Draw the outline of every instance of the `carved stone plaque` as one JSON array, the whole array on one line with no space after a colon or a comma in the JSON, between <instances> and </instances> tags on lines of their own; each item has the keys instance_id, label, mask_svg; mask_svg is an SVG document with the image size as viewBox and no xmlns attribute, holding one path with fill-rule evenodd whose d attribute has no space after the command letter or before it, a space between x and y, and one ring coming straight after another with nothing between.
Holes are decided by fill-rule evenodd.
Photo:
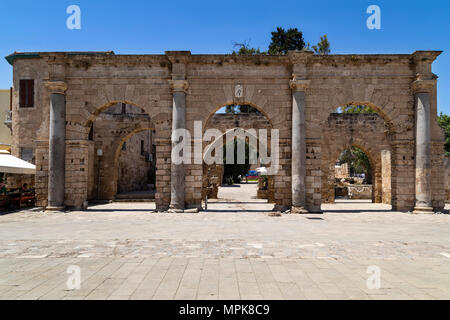
<instances>
[{"instance_id":1,"label":"carved stone plaque","mask_svg":"<svg viewBox=\"0 0 450 320\"><path fill-rule=\"evenodd\" d=\"M239 84L238 83L235 87L235 97L238 98L242 98L243 96L243 86Z\"/></svg>"}]
</instances>

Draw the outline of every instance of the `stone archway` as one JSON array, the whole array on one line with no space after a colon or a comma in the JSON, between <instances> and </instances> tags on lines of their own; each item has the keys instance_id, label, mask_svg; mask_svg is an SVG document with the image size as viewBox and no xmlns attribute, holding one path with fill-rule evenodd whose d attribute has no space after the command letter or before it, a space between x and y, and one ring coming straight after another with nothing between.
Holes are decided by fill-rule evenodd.
<instances>
[{"instance_id":1,"label":"stone archway","mask_svg":"<svg viewBox=\"0 0 450 320\"><path fill-rule=\"evenodd\" d=\"M221 185L223 181L224 167L224 163L216 164L218 163L209 164L210 160L206 160L206 156L210 158L214 150L222 149L226 144L230 143L229 138L241 140L245 143L245 148L249 148L248 152L253 154L256 160L256 163L250 163L250 165L256 165L260 164L257 158L259 152L266 154L270 151L270 140L268 140L268 145L259 139L258 135L254 129L232 128L223 133L212 142L208 144L204 142L203 153L203 170L202 199L206 200L206 194L208 194L208 198L213 199L217 198L218 189ZM273 189L270 189L268 199L273 199ZM273 181L273 176L268 176L269 181ZM213 188L210 190L206 190L209 184ZM226 162L224 158L222 162Z\"/></svg>"},{"instance_id":2,"label":"stone archway","mask_svg":"<svg viewBox=\"0 0 450 320\"><path fill-rule=\"evenodd\" d=\"M88 155L89 171L88 188L88 199L113 200L118 192L119 162L120 152L124 142L137 133L147 130L155 131L156 157L156 162L162 163L156 169L156 201L157 209L165 208L170 200L170 190L164 187L165 176L170 173L170 169L163 162L170 163L170 149L166 146L170 145L170 140L164 137L169 121L169 116L166 114L159 114L152 117L141 107L133 103L119 102L138 109L141 113L118 115L108 116L107 119L102 119L102 127L95 127L97 118L110 108L117 105L117 100L103 105L96 109L88 118L85 123L85 134L89 144L89 151ZM88 140L92 134L88 132L94 128L94 136L92 140ZM102 154L100 157L97 153L100 149Z\"/></svg>"},{"instance_id":3,"label":"stone archway","mask_svg":"<svg viewBox=\"0 0 450 320\"><path fill-rule=\"evenodd\" d=\"M230 103L221 104L214 109L214 112L207 116L207 121L203 127L203 134L207 130L212 129L218 131L214 135L214 141L203 141L203 157L209 154L210 150L221 148L227 143L227 136L239 139L246 142L250 149L261 154L270 154L271 148L271 131L273 125L267 113L263 111L260 107L252 103L243 102L238 104ZM206 194L206 187L209 182L213 181L214 194L211 196L216 197L218 188L222 182L223 165L208 165L204 162L202 168L203 177L202 178L202 198L204 201ZM227 106L236 106L243 105L258 110L250 113L238 113L234 114L224 113L217 113L218 110ZM259 130L266 130L262 133L267 133L267 141L260 140ZM271 187L269 199L274 200L274 191ZM272 183L275 176L269 176ZM210 176L207 175L209 170ZM256 165L260 162L257 161Z\"/></svg>"},{"instance_id":4,"label":"stone archway","mask_svg":"<svg viewBox=\"0 0 450 320\"><path fill-rule=\"evenodd\" d=\"M334 166L340 154L344 151L353 147L360 149L368 158L370 163L372 180L372 188L371 201L374 203L382 203L381 164L381 154L379 157L372 154L368 153L367 149L356 143L354 143L351 145L339 146L342 147L338 149L330 157L331 161L328 167L329 169L327 177L328 178L323 187L322 192L324 203L334 203L335 199L335 175Z\"/></svg>"},{"instance_id":5,"label":"stone archway","mask_svg":"<svg viewBox=\"0 0 450 320\"><path fill-rule=\"evenodd\" d=\"M140 133L149 131L152 132L156 130L153 125L148 127L140 127L135 129L124 137L123 137L113 144L118 146L115 148L114 157L113 175L111 179L115 182L114 190L116 195L121 191L119 187L120 177L122 179L120 170L121 166L120 159L121 154L124 150L123 149L124 144L130 141L134 137ZM143 164L143 161L136 160L135 161L139 161L139 163L134 163L131 165L135 168L136 164ZM158 191L158 186L155 184L156 192ZM129 191L135 191L133 190L126 190ZM126 148L129 148L128 144ZM151 143L151 139L149 142ZM143 168L139 168L142 170ZM122 190L123 192L123 187Z\"/></svg>"},{"instance_id":6,"label":"stone archway","mask_svg":"<svg viewBox=\"0 0 450 320\"><path fill-rule=\"evenodd\" d=\"M21 79L32 76L36 85L36 109L22 110L18 102L18 90L14 91L13 120L14 154L34 140L37 170L36 179L37 204L45 206L51 197L58 197L50 207L80 207L87 198L89 134L91 124L99 113L112 104L123 101L141 106L151 115L158 135L158 154L164 154L160 160L159 176L164 191L160 198L160 208L168 207L172 197L175 210L182 210L186 207L197 207L201 204L202 172L201 164L171 166L171 131L181 127L193 131L196 121L206 122L217 109L228 104L249 104L258 108L269 120L273 128L279 130L280 144L280 170L275 179L275 199L279 210L293 206L312 212L320 211L322 178L321 163L327 152L322 131L335 107L348 103L370 105L385 121L390 135L392 203L395 210L410 211L416 206L423 212L442 209L445 200L443 169L443 135L436 120L437 106L437 76L432 73L432 62L440 55L441 51L419 51L409 54L371 54L315 55L311 52L290 52L286 55L275 56L259 55L251 56L192 54L188 51L170 51L157 55L117 55L110 52L87 53L47 52L33 53L32 60L27 53L15 53L7 59L14 64L14 88L18 88ZM66 112L55 121L48 121L53 107ZM63 143L57 143L51 134L57 127L61 135L66 134ZM161 122L155 121L161 115Z\"/></svg>"},{"instance_id":7,"label":"stone archway","mask_svg":"<svg viewBox=\"0 0 450 320\"><path fill-rule=\"evenodd\" d=\"M334 167L337 159L342 152L350 147L354 146L362 150L367 156L371 164L372 173L373 193L372 201L376 203L383 203L383 193L385 201L390 200L391 166L390 160L384 166L390 166L383 172L383 152L390 152L391 148L391 143L389 130L383 119L376 113L345 114L331 113L323 130L323 138L321 146L322 198L322 203L333 203L335 196L334 192L335 176ZM384 189L383 186L383 177L384 179Z\"/></svg>"}]
</instances>

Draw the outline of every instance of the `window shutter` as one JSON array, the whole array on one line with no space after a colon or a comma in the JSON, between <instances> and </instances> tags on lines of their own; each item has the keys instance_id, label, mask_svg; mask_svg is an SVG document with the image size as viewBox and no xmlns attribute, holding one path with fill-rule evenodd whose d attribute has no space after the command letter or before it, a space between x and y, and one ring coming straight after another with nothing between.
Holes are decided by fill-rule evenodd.
<instances>
[{"instance_id":1,"label":"window shutter","mask_svg":"<svg viewBox=\"0 0 450 320\"><path fill-rule=\"evenodd\" d=\"M19 85L19 106L23 108L32 107L34 106L34 80L20 80Z\"/></svg>"},{"instance_id":2,"label":"window shutter","mask_svg":"<svg viewBox=\"0 0 450 320\"><path fill-rule=\"evenodd\" d=\"M27 106L29 107L33 107L34 105L34 80L28 80L27 93L28 101Z\"/></svg>"},{"instance_id":3,"label":"window shutter","mask_svg":"<svg viewBox=\"0 0 450 320\"><path fill-rule=\"evenodd\" d=\"M19 107L25 107L26 103L26 81L24 80L20 80L19 87Z\"/></svg>"}]
</instances>

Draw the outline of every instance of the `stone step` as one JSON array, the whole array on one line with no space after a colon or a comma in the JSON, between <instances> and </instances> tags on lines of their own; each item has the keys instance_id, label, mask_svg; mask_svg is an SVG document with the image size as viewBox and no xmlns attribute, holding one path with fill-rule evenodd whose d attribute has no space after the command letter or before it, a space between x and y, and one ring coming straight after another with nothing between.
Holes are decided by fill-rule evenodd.
<instances>
[{"instance_id":1,"label":"stone step","mask_svg":"<svg viewBox=\"0 0 450 320\"><path fill-rule=\"evenodd\" d=\"M129 193L117 194L115 198L116 201L121 200L148 200L155 199L155 193L147 192L133 192Z\"/></svg>"},{"instance_id":2,"label":"stone step","mask_svg":"<svg viewBox=\"0 0 450 320\"><path fill-rule=\"evenodd\" d=\"M153 199L115 199L114 202L155 202L155 201L154 197Z\"/></svg>"}]
</instances>

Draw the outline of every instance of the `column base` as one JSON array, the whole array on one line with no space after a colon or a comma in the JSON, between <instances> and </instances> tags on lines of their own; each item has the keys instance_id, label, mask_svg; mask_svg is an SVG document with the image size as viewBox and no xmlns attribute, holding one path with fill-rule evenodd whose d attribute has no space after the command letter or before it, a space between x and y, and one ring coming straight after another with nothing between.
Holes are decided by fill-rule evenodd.
<instances>
[{"instance_id":1,"label":"column base","mask_svg":"<svg viewBox=\"0 0 450 320\"><path fill-rule=\"evenodd\" d=\"M323 214L324 211L320 209L309 209L308 212L310 214Z\"/></svg>"},{"instance_id":2,"label":"column base","mask_svg":"<svg viewBox=\"0 0 450 320\"><path fill-rule=\"evenodd\" d=\"M283 212L288 210L291 208L288 206L279 204L275 204L274 209L273 207L272 211L278 211Z\"/></svg>"},{"instance_id":3,"label":"column base","mask_svg":"<svg viewBox=\"0 0 450 320\"><path fill-rule=\"evenodd\" d=\"M414 207L413 214L433 214L434 212L432 207Z\"/></svg>"},{"instance_id":4,"label":"column base","mask_svg":"<svg viewBox=\"0 0 450 320\"><path fill-rule=\"evenodd\" d=\"M65 207L61 206L47 206L45 209L46 212L60 212L64 211Z\"/></svg>"},{"instance_id":5,"label":"column base","mask_svg":"<svg viewBox=\"0 0 450 320\"><path fill-rule=\"evenodd\" d=\"M307 208L301 207L294 207L294 205L291 209L291 213L306 214L322 214L323 212L324 211L319 208L321 207L309 207L311 208L305 207Z\"/></svg>"},{"instance_id":6,"label":"column base","mask_svg":"<svg viewBox=\"0 0 450 320\"><path fill-rule=\"evenodd\" d=\"M308 210L301 206L292 206L291 209L291 214L304 214L311 213Z\"/></svg>"}]
</instances>

